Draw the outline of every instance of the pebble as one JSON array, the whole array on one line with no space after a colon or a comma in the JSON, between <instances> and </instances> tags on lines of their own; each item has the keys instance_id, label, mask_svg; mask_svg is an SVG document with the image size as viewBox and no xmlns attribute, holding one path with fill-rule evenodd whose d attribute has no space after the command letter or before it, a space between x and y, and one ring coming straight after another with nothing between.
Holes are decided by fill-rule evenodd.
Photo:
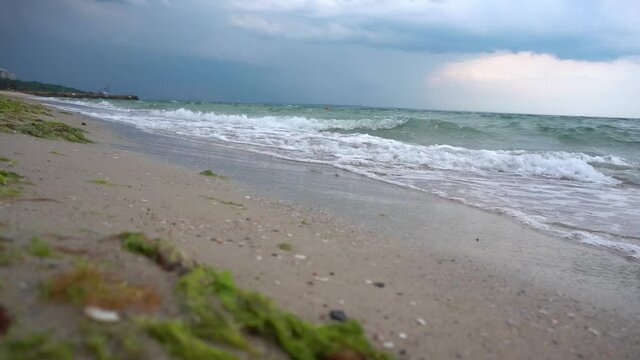
<instances>
[{"instance_id":1,"label":"pebble","mask_svg":"<svg viewBox=\"0 0 640 360\"><path fill-rule=\"evenodd\" d=\"M600 334L601 333L597 330L593 328L590 328L589 326L588 331L590 332L596 336L599 336Z\"/></svg>"},{"instance_id":2,"label":"pebble","mask_svg":"<svg viewBox=\"0 0 640 360\"><path fill-rule=\"evenodd\" d=\"M295 254L294 257L297 259L303 260L307 258L305 257L307 256L299 254Z\"/></svg>"},{"instance_id":3,"label":"pebble","mask_svg":"<svg viewBox=\"0 0 640 360\"><path fill-rule=\"evenodd\" d=\"M422 318L417 318L416 321L419 325L424 326L426 326L426 321Z\"/></svg>"},{"instance_id":4,"label":"pebble","mask_svg":"<svg viewBox=\"0 0 640 360\"><path fill-rule=\"evenodd\" d=\"M391 341L387 341L383 343L383 347L387 349L393 349L395 346L393 342Z\"/></svg>"},{"instance_id":5,"label":"pebble","mask_svg":"<svg viewBox=\"0 0 640 360\"><path fill-rule=\"evenodd\" d=\"M383 282L377 282L373 283L373 285L379 288L383 288L385 287L385 283Z\"/></svg>"},{"instance_id":6,"label":"pebble","mask_svg":"<svg viewBox=\"0 0 640 360\"><path fill-rule=\"evenodd\" d=\"M399 334L398 332L398 337L401 339L407 339L408 337L406 333L400 332Z\"/></svg>"},{"instance_id":7,"label":"pebble","mask_svg":"<svg viewBox=\"0 0 640 360\"><path fill-rule=\"evenodd\" d=\"M120 320L120 318L117 312L111 310L107 310L103 309L93 306L88 306L84 308L84 312L86 316L96 321L103 322L116 322Z\"/></svg>"},{"instance_id":8,"label":"pebble","mask_svg":"<svg viewBox=\"0 0 640 360\"><path fill-rule=\"evenodd\" d=\"M343 322L348 320L348 318L344 311L340 310L331 310L329 313L329 315L331 319L339 322Z\"/></svg>"}]
</instances>

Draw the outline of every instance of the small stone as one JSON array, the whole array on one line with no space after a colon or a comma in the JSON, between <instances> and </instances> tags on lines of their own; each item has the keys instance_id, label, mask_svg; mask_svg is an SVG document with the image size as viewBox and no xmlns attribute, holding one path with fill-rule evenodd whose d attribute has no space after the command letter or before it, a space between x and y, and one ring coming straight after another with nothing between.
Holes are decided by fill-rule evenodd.
<instances>
[{"instance_id":1,"label":"small stone","mask_svg":"<svg viewBox=\"0 0 640 360\"><path fill-rule=\"evenodd\" d=\"M373 284L373 281L371 280L367 280L369 279L365 280L365 283L368 284Z\"/></svg>"},{"instance_id":2,"label":"small stone","mask_svg":"<svg viewBox=\"0 0 640 360\"><path fill-rule=\"evenodd\" d=\"M380 288L384 288L385 287L385 283L383 282L374 282L373 285Z\"/></svg>"},{"instance_id":3,"label":"small stone","mask_svg":"<svg viewBox=\"0 0 640 360\"><path fill-rule=\"evenodd\" d=\"M601 333L597 330L593 328L590 328L589 326L588 331L590 332L596 336L599 336L600 334Z\"/></svg>"},{"instance_id":4,"label":"small stone","mask_svg":"<svg viewBox=\"0 0 640 360\"><path fill-rule=\"evenodd\" d=\"M426 326L426 321L422 318L417 318L416 321L419 325L424 326Z\"/></svg>"},{"instance_id":5,"label":"small stone","mask_svg":"<svg viewBox=\"0 0 640 360\"><path fill-rule=\"evenodd\" d=\"M307 258L305 257L307 256L299 254L295 254L294 257L297 259L303 260Z\"/></svg>"},{"instance_id":6,"label":"small stone","mask_svg":"<svg viewBox=\"0 0 640 360\"><path fill-rule=\"evenodd\" d=\"M348 320L348 318L344 311L340 310L331 310L329 313L329 315L331 319L339 322L343 322Z\"/></svg>"},{"instance_id":7,"label":"small stone","mask_svg":"<svg viewBox=\"0 0 640 360\"><path fill-rule=\"evenodd\" d=\"M399 334L398 332L398 337L401 339L407 339L408 337L406 333L400 332Z\"/></svg>"},{"instance_id":8,"label":"small stone","mask_svg":"<svg viewBox=\"0 0 640 360\"><path fill-rule=\"evenodd\" d=\"M383 343L383 347L387 349L393 349L395 346L393 342L391 341L387 341Z\"/></svg>"}]
</instances>

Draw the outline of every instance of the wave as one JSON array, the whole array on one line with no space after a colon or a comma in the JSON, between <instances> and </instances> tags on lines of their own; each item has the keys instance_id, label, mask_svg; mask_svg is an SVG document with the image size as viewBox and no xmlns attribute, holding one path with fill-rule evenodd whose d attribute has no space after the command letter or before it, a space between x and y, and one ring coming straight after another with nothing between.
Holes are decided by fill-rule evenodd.
<instances>
[{"instance_id":1,"label":"wave","mask_svg":"<svg viewBox=\"0 0 640 360\"><path fill-rule=\"evenodd\" d=\"M151 111L152 115L179 119L197 122L217 122L247 124L276 128L288 128L292 129L324 131L333 130L355 130L359 129L370 130L392 129L404 124L410 120L401 118L373 119L366 118L360 119L326 119L310 118L302 116L248 116L244 114L224 114L212 112L194 111L182 108L175 110L157 110Z\"/></svg>"},{"instance_id":2,"label":"wave","mask_svg":"<svg viewBox=\"0 0 640 360\"><path fill-rule=\"evenodd\" d=\"M623 158L612 156L594 156L581 153L556 151L536 152L521 150L498 150L472 149L447 145L420 145L359 133L337 133L332 131L365 129L370 130L392 129L404 126L412 119L406 118L366 119L322 119L299 116L248 116L244 114L225 114L213 112L195 111L183 108L173 110L155 110L133 111L129 109L121 109L127 114L87 112L87 115L104 117L119 121L130 122L143 127L180 133L184 135L216 138L220 140L260 147L265 147L295 152L298 158L326 161L341 166L358 166L364 168L392 168L400 170L427 170L431 169L495 173L614 185L621 182L601 172L596 167L616 167L629 165ZM73 102L113 111L114 105L107 102L93 103ZM452 127L451 122L437 121L431 125Z\"/></svg>"},{"instance_id":3,"label":"wave","mask_svg":"<svg viewBox=\"0 0 640 360\"><path fill-rule=\"evenodd\" d=\"M611 184L620 183L615 179L610 177L595 169L592 163L602 163L627 164L623 159L611 156L592 156L580 153L558 152L544 152L534 153L521 150L512 151L490 150L475 150L445 145L428 146L423 153L427 164L435 168L451 170L479 170L527 176L536 176L564 180L571 180L596 183Z\"/></svg>"}]
</instances>

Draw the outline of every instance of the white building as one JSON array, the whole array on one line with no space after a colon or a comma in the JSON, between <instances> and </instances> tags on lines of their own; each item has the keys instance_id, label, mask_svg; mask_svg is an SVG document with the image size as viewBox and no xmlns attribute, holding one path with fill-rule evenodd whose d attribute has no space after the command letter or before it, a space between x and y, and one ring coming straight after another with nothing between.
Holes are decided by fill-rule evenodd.
<instances>
[{"instance_id":1,"label":"white building","mask_svg":"<svg viewBox=\"0 0 640 360\"><path fill-rule=\"evenodd\" d=\"M16 75L12 73L11 74L8 70L0 68L0 79L5 79L16 80Z\"/></svg>"}]
</instances>

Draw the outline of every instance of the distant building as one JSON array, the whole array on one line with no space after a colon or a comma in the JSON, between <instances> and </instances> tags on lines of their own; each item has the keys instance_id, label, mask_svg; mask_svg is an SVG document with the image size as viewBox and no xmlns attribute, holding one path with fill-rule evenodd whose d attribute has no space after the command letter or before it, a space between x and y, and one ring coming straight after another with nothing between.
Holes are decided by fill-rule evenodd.
<instances>
[{"instance_id":1,"label":"distant building","mask_svg":"<svg viewBox=\"0 0 640 360\"><path fill-rule=\"evenodd\" d=\"M11 74L8 70L0 68L0 79L5 79L16 80L16 75L12 73Z\"/></svg>"}]
</instances>

